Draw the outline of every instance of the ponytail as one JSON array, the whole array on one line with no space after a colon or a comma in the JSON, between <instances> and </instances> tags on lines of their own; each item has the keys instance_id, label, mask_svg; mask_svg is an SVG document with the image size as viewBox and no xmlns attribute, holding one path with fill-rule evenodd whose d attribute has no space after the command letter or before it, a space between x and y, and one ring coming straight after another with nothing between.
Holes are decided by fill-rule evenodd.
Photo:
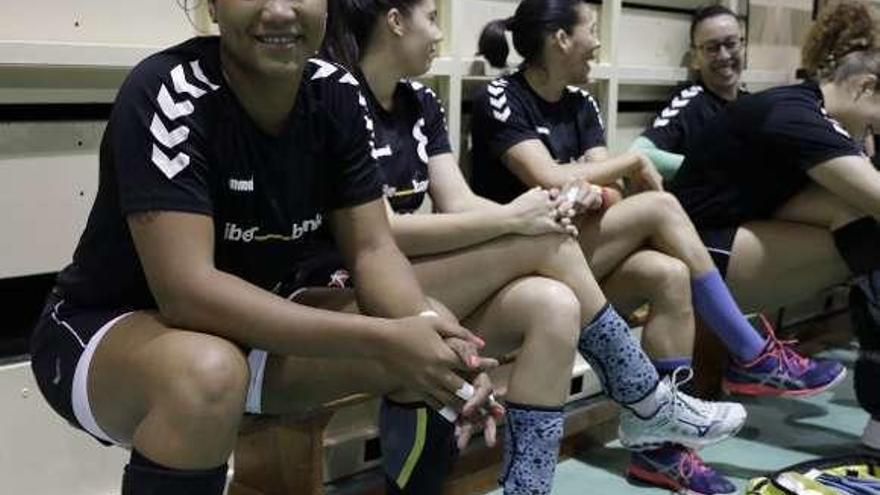
<instances>
[{"instance_id":1,"label":"ponytail","mask_svg":"<svg viewBox=\"0 0 880 495\"><path fill-rule=\"evenodd\" d=\"M408 13L412 7L420 0L328 0L328 18L326 34L320 53L323 57L341 64L350 70L355 70L360 61L363 52L370 40L379 18L394 7L404 13Z\"/></svg>"},{"instance_id":2,"label":"ponytail","mask_svg":"<svg viewBox=\"0 0 880 495\"><path fill-rule=\"evenodd\" d=\"M507 66L507 61L510 51L506 35L511 19L499 19L489 22L483 29L479 37L477 54L485 57L491 66L497 68L503 68Z\"/></svg>"}]
</instances>

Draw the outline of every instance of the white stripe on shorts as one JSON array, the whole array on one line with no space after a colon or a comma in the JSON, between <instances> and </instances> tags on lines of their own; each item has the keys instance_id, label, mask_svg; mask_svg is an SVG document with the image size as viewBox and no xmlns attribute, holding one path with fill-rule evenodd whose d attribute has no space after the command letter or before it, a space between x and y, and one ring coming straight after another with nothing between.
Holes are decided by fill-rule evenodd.
<instances>
[{"instance_id":1,"label":"white stripe on shorts","mask_svg":"<svg viewBox=\"0 0 880 495\"><path fill-rule=\"evenodd\" d=\"M71 398L74 414L81 427L93 435L105 441L118 445L127 446L127 444L113 439L100 428L95 419L88 400L88 373L91 361L99 343L109 330L119 321L133 312L126 312L114 318L102 326L92 337L86 346L77 363L72 384Z\"/></svg>"},{"instance_id":2,"label":"white stripe on shorts","mask_svg":"<svg viewBox=\"0 0 880 495\"><path fill-rule=\"evenodd\" d=\"M254 414L262 414L262 393L264 374L268 353L265 351L257 349L252 349L248 356L248 362L250 370L250 382L247 395L245 411Z\"/></svg>"}]
</instances>

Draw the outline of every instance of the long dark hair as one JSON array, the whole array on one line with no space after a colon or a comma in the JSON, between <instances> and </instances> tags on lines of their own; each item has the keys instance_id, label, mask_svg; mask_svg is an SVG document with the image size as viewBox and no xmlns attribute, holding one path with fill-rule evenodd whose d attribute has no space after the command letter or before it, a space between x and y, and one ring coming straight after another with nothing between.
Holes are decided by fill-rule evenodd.
<instances>
[{"instance_id":1,"label":"long dark hair","mask_svg":"<svg viewBox=\"0 0 880 495\"><path fill-rule=\"evenodd\" d=\"M523 57L526 64L535 63L540 57L546 35L561 29L569 33L579 21L577 6L587 1L583 0L523 0L517 8L513 17L492 21L485 26L478 41L478 53L486 58L493 67L504 68L507 64L509 49L504 31L512 31L514 48Z\"/></svg>"},{"instance_id":2,"label":"long dark hair","mask_svg":"<svg viewBox=\"0 0 880 495\"><path fill-rule=\"evenodd\" d=\"M364 48L369 42L377 23L378 19L389 11L395 8L406 14L415 5L424 0L328 0L328 22L324 41L320 52L321 56L341 64L350 69L355 69L359 63Z\"/></svg>"}]
</instances>

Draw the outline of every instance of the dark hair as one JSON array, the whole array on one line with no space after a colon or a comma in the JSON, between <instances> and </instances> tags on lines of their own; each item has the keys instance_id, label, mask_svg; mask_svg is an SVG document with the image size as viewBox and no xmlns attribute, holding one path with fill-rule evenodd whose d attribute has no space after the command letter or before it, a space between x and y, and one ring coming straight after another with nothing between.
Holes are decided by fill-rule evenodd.
<instances>
[{"instance_id":1,"label":"dark hair","mask_svg":"<svg viewBox=\"0 0 880 495\"><path fill-rule=\"evenodd\" d=\"M356 68L362 55L363 48L367 46L375 28L378 19L392 9L397 9L404 13L408 13L412 7L424 0L328 0L328 19L325 37L320 52L321 56L341 64L352 70Z\"/></svg>"},{"instance_id":2,"label":"dark hair","mask_svg":"<svg viewBox=\"0 0 880 495\"><path fill-rule=\"evenodd\" d=\"M841 81L855 74L868 73L880 75L880 55L876 47L875 20L871 9L859 2L848 0L843 0L824 9L810 30L802 50L802 65L809 77L824 80Z\"/></svg>"},{"instance_id":3,"label":"dark hair","mask_svg":"<svg viewBox=\"0 0 880 495\"><path fill-rule=\"evenodd\" d=\"M694 43L694 35L699 24L708 19L720 16L730 16L736 19L738 19L735 13L728 8L721 5L709 5L697 9L693 14L690 26L690 42L692 46Z\"/></svg>"},{"instance_id":4,"label":"dark hair","mask_svg":"<svg viewBox=\"0 0 880 495\"><path fill-rule=\"evenodd\" d=\"M509 52L505 31L510 30L513 34L513 44L516 50L524 59L526 64L532 63L540 57L546 35L561 29L568 33L579 21L577 7L587 0L523 0L517 8L513 17L488 23L481 32L478 43L478 54L484 56L493 67L505 68Z\"/></svg>"}]
</instances>

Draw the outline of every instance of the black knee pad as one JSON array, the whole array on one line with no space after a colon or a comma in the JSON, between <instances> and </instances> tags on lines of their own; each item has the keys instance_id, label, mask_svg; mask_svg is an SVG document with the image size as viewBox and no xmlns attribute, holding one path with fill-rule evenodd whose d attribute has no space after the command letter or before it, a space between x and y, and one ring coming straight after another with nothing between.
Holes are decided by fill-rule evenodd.
<instances>
[{"instance_id":1,"label":"black knee pad","mask_svg":"<svg viewBox=\"0 0 880 495\"><path fill-rule=\"evenodd\" d=\"M227 473L227 464L216 468L203 470L180 470L168 468L160 465L148 459L133 449L129 464L125 468L122 486L122 495L222 495L225 485Z\"/></svg>"},{"instance_id":2,"label":"black knee pad","mask_svg":"<svg viewBox=\"0 0 880 495\"><path fill-rule=\"evenodd\" d=\"M856 397L861 407L875 418L880 418L880 326L870 314L867 298L859 287L853 287L850 292L850 313L853 325L860 347L859 356L855 365L854 386Z\"/></svg>"}]
</instances>

